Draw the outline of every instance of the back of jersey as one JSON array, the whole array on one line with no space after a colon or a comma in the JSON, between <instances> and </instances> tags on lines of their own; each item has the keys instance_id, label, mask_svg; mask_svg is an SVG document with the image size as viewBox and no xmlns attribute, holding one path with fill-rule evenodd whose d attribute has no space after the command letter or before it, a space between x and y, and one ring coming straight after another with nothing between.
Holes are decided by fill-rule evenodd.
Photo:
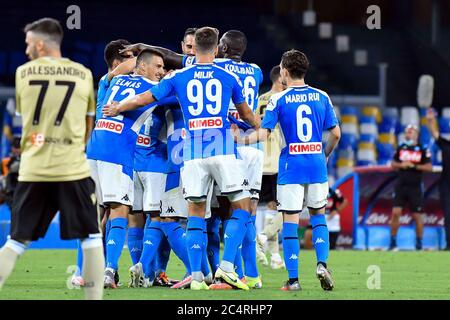
<instances>
[{"instance_id":1,"label":"back of jersey","mask_svg":"<svg viewBox=\"0 0 450 320\"><path fill-rule=\"evenodd\" d=\"M123 165L132 168L134 161L134 153L137 137L142 125L151 112L150 105L145 107L123 113L115 117L103 117L101 111L97 115L96 125L92 134L88 145L87 154L89 159L99 160ZM124 75L113 78L107 91L102 105L115 101L122 101L130 99L136 95L149 90L155 83L139 75Z\"/></svg>"},{"instance_id":2,"label":"back of jersey","mask_svg":"<svg viewBox=\"0 0 450 320\"><path fill-rule=\"evenodd\" d=\"M19 181L71 181L83 179L90 175L85 153L86 115L94 116L95 110L95 105L92 74L87 68L66 58L58 58L44 57L29 62L19 67L16 72L16 104L18 113L22 114L23 128L23 134L21 146L22 154L19 176Z\"/></svg>"},{"instance_id":3,"label":"back of jersey","mask_svg":"<svg viewBox=\"0 0 450 320\"><path fill-rule=\"evenodd\" d=\"M244 96L247 103L251 109L255 112L258 105L259 93L259 88L262 83L263 79L263 75L261 69L255 64L244 62L238 62L231 59L215 59L214 63L239 77L244 89ZM233 103L230 107L230 113L234 118L239 119L239 115Z\"/></svg>"},{"instance_id":4,"label":"back of jersey","mask_svg":"<svg viewBox=\"0 0 450 320\"><path fill-rule=\"evenodd\" d=\"M306 86L291 87L280 93L272 95L262 123L262 128L274 129L278 122L285 142L280 156L278 182L280 184L304 184L323 183L328 180L327 173L326 160L322 145L322 134L324 130L329 130L338 124L331 101L326 93L317 89Z\"/></svg>"},{"instance_id":5,"label":"back of jersey","mask_svg":"<svg viewBox=\"0 0 450 320\"><path fill-rule=\"evenodd\" d=\"M184 121L182 111L179 105L174 104L166 108L167 136L167 143L168 165L168 173L178 172L183 165L183 152L184 142L186 135L186 131L184 127Z\"/></svg>"},{"instance_id":6,"label":"back of jersey","mask_svg":"<svg viewBox=\"0 0 450 320\"><path fill-rule=\"evenodd\" d=\"M228 118L229 107L231 99L236 104L243 103L242 86L237 76L220 67L213 64L196 64L190 67L174 72L162 80L159 86L152 88L152 93L158 100L171 94L176 93L179 102L183 113L187 134L184 151L184 160L189 160L195 158L204 158L217 155L232 154L236 152L234 140L229 131L230 125Z\"/></svg>"}]
</instances>

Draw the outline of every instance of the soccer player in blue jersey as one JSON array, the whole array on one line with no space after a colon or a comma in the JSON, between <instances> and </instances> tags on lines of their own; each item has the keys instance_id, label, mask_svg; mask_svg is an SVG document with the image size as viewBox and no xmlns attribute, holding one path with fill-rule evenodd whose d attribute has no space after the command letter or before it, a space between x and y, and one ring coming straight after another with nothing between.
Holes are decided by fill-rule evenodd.
<instances>
[{"instance_id":1,"label":"soccer player in blue jersey","mask_svg":"<svg viewBox=\"0 0 450 320\"><path fill-rule=\"evenodd\" d=\"M134 153L139 131L145 120L151 113L156 103L138 110L124 113L116 117L104 117L99 110L96 125L91 137L87 152L91 167L92 174L97 186L100 203L110 208L110 220L111 226L107 238L107 266L105 270L105 288L116 288L114 276L118 268L118 261L120 257L126 236L129 209L133 203L133 175ZM149 90L164 73L164 66L162 58L157 51L147 55L147 50L137 60L135 74L118 76L113 79L105 96L104 103L114 100L119 101L130 99L136 95ZM157 102L163 104L170 101L166 100Z\"/></svg>"},{"instance_id":2,"label":"soccer player in blue jersey","mask_svg":"<svg viewBox=\"0 0 450 320\"><path fill-rule=\"evenodd\" d=\"M174 72L162 80L160 84L148 91L122 103L110 102L103 107L104 116L116 116L122 112L135 109L166 97L175 94L180 102L187 130L187 136L183 150L184 165L182 175L185 198L189 200L189 216L186 234L192 277L191 290L209 290L204 281L204 276L201 270L202 253L204 245L203 235L205 222L206 204L205 200L212 181L215 180L223 193L228 195L233 209L233 213L225 231L228 236L225 246L222 261L215 274L215 279L221 279L235 287L248 290L248 286L239 279L234 271L234 265L237 249L241 244L246 231L246 225L250 216L250 199L248 191L243 186L245 178L241 161L236 158L236 147L230 132L230 123L228 119L229 104L232 99L241 118L252 126L259 127L259 122L245 101L242 92L243 87L238 77L226 70L213 64L218 45L218 30L204 26L195 32L196 65Z\"/></svg>"},{"instance_id":3,"label":"soccer player in blue jersey","mask_svg":"<svg viewBox=\"0 0 450 320\"><path fill-rule=\"evenodd\" d=\"M96 110L101 109L103 101L111 80L115 75L131 73L135 65L135 61L133 58L133 53L128 50L121 52L126 46L130 45L129 41L121 39L111 41L107 44L104 50L104 60L107 66L108 72L99 80L98 87L96 105ZM79 287L84 285L84 281L81 276L82 272L83 256L80 242L78 243L77 264L78 267L71 280L72 285ZM103 236L105 237L109 228L106 227L107 214L102 206L100 209L100 215L102 218L102 229L104 229ZM118 281L118 273L116 273L116 284Z\"/></svg>"},{"instance_id":4,"label":"soccer player in blue jersey","mask_svg":"<svg viewBox=\"0 0 450 320\"><path fill-rule=\"evenodd\" d=\"M306 85L304 79L309 66L308 58L301 52L296 50L290 50L283 54L280 66L283 85L287 86L286 90L272 95L260 129L241 139L247 144L266 139L278 123L285 139L285 145L280 154L277 192L278 210L283 213L284 220L282 233L283 241L284 258L289 279L281 289L288 291L302 290L298 278L298 267L299 245L298 232L299 214L303 209L304 201L310 212L314 246L316 252L317 262L316 274L324 290L332 290L334 286L331 275L327 269L327 261L329 253L329 235L324 214L327 201L328 188L327 159L336 146L340 138L340 130L330 98L325 92ZM322 132L326 130L330 130L330 136L324 149L322 145Z\"/></svg>"}]
</instances>

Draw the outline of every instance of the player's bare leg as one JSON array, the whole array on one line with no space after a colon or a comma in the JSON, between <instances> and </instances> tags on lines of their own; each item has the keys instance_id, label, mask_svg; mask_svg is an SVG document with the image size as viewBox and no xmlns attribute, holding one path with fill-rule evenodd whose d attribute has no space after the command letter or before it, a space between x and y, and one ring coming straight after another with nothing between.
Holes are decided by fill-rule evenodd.
<instances>
[{"instance_id":1,"label":"player's bare leg","mask_svg":"<svg viewBox=\"0 0 450 320\"><path fill-rule=\"evenodd\" d=\"M397 248L396 238L398 230L400 226L400 218L402 214L402 207L394 207L392 210L391 223L390 221L391 231L391 242L389 248L389 250L396 250Z\"/></svg>"}]
</instances>

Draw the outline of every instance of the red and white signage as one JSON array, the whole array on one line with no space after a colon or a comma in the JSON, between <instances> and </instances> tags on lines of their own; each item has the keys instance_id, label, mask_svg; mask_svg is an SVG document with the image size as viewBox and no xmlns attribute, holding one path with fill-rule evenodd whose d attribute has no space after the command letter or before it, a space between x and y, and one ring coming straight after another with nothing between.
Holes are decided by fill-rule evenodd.
<instances>
[{"instance_id":1,"label":"red and white signage","mask_svg":"<svg viewBox=\"0 0 450 320\"><path fill-rule=\"evenodd\" d=\"M124 124L120 122L118 122L111 120L105 119L102 119L98 120L96 125L95 130L104 130L120 134L123 130Z\"/></svg>"},{"instance_id":2,"label":"red and white signage","mask_svg":"<svg viewBox=\"0 0 450 320\"><path fill-rule=\"evenodd\" d=\"M422 151L403 150L400 150L399 157L400 161L407 161L415 163L420 163L422 158Z\"/></svg>"},{"instance_id":3,"label":"red and white signage","mask_svg":"<svg viewBox=\"0 0 450 320\"><path fill-rule=\"evenodd\" d=\"M209 117L207 118L200 118L190 119L189 122L189 130L198 130L207 129L222 128L223 126L223 122L221 117Z\"/></svg>"},{"instance_id":4,"label":"red and white signage","mask_svg":"<svg viewBox=\"0 0 450 320\"><path fill-rule=\"evenodd\" d=\"M137 139L137 145L139 146L146 147L150 147L151 142L151 138L150 137L145 135L139 134L138 138Z\"/></svg>"},{"instance_id":5,"label":"red and white signage","mask_svg":"<svg viewBox=\"0 0 450 320\"><path fill-rule=\"evenodd\" d=\"M322 143L320 142L311 142L307 143L293 143L289 144L289 154L297 155L304 154L318 154L322 153Z\"/></svg>"}]
</instances>

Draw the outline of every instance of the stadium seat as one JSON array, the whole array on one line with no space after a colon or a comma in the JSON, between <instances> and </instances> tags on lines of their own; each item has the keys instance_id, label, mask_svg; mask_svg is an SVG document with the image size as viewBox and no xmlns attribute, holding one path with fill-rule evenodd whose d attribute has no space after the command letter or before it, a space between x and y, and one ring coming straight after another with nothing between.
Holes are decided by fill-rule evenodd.
<instances>
[{"instance_id":1,"label":"stadium seat","mask_svg":"<svg viewBox=\"0 0 450 320\"><path fill-rule=\"evenodd\" d=\"M383 109L382 114L382 118L391 118L398 119L399 115L398 109L395 107L390 106Z\"/></svg>"},{"instance_id":2,"label":"stadium seat","mask_svg":"<svg viewBox=\"0 0 450 320\"><path fill-rule=\"evenodd\" d=\"M373 135L374 137L378 137L378 126L375 117L363 116L361 117L360 118L360 134Z\"/></svg>"},{"instance_id":3,"label":"stadium seat","mask_svg":"<svg viewBox=\"0 0 450 320\"><path fill-rule=\"evenodd\" d=\"M380 123L382 119L382 116L379 108L375 106L367 106L362 108L362 115L366 116L367 117L375 118L377 123Z\"/></svg>"},{"instance_id":4,"label":"stadium seat","mask_svg":"<svg viewBox=\"0 0 450 320\"><path fill-rule=\"evenodd\" d=\"M341 130L343 134L355 135L353 136L358 137L359 137L358 127L357 124L349 123L345 123L343 122L341 126Z\"/></svg>"},{"instance_id":5,"label":"stadium seat","mask_svg":"<svg viewBox=\"0 0 450 320\"><path fill-rule=\"evenodd\" d=\"M392 144L384 143L379 143L377 144L378 158L378 164L382 165L386 165L390 163L392 160L395 153L395 149L393 145Z\"/></svg>"},{"instance_id":6,"label":"stadium seat","mask_svg":"<svg viewBox=\"0 0 450 320\"><path fill-rule=\"evenodd\" d=\"M359 166L363 166L374 165L377 163L377 157L375 145L372 143L364 142L360 142L358 146L357 157L357 163Z\"/></svg>"},{"instance_id":7,"label":"stadium seat","mask_svg":"<svg viewBox=\"0 0 450 320\"><path fill-rule=\"evenodd\" d=\"M339 158L337 162L337 177L340 178L345 176L348 174L353 172L354 162L354 160L352 159Z\"/></svg>"},{"instance_id":8,"label":"stadium seat","mask_svg":"<svg viewBox=\"0 0 450 320\"><path fill-rule=\"evenodd\" d=\"M446 118L450 119L450 106L446 107L445 106L442 110L442 118Z\"/></svg>"},{"instance_id":9,"label":"stadium seat","mask_svg":"<svg viewBox=\"0 0 450 320\"><path fill-rule=\"evenodd\" d=\"M406 126L412 124L418 126L419 126L420 120L418 108L417 108L413 106L404 106L406 107L402 107L401 112L400 121L402 126Z\"/></svg>"},{"instance_id":10,"label":"stadium seat","mask_svg":"<svg viewBox=\"0 0 450 320\"><path fill-rule=\"evenodd\" d=\"M343 116L348 115L352 115L357 117L358 115L358 109L356 107L352 106L342 106L340 109L342 117Z\"/></svg>"},{"instance_id":11,"label":"stadium seat","mask_svg":"<svg viewBox=\"0 0 450 320\"><path fill-rule=\"evenodd\" d=\"M366 227L367 237L367 249L370 250L386 250L389 248L390 242L390 227L388 226L368 226Z\"/></svg>"},{"instance_id":12,"label":"stadium seat","mask_svg":"<svg viewBox=\"0 0 450 320\"><path fill-rule=\"evenodd\" d=\"M415 228L414 224L412 225L404 226L400 226L397 236L397 245L398 249L403 250L415 250L416 240L416 235Z\"/></svg>"},{"instance_id":13,"label":"stadium seat","mask_svg":"<svg viewBox=\"0 0 450 320\"><path fill-rule=\"evenodd\" d=\"M391 133L380 133L379 137L378 139L380 143L389 144L396 146L396 142L397 143L395 134Z\"/></svg>"},{"instance_id":14,"label":"stadium seat","mask_svg":"<svg viewBox=\"0 0 450 320\"><path fill-rule=\"evenodd\" d=\"M342 124L352 124L356 125L358 124L358 120L357 116L353 115L343 115L342 114L341 119Z\"/></svg>"},{"instance_id":15,"label":"stadium seat","mask_svg":"<svg viewBox=\"0 0 450 320\"><path fill-rule=\"evenodd\" d=\"M439 119L439 123L440 131L443 133L450 133L450 118L446 118L442 117L444 118Z\"/></svg>"},{"instance_id":16,"label":"stadium seat","mask_svg":"<svg viewBox=\"0 0 450 320\"><path fill-rule=\"evenodd\" d=\"M398 125L398 119L396 118L390 118L386 117L388 118L383 118L383 119L379 125L378 130L380 134L383 133L389 133L393 134L396 132Z\"/></svg>"},{"instance_id":17,"label":"stadium seat","mask_svg":"<svg viewBox=\"0 0 450 320\"><path fill-rule=\"evenodd\" d=\"M438 250L439 248L439 234L438 227L429 227L425 226L424 228L423 239L423 249L430 250Z\"/></svg>"},{"instance_id":18,"label":"stadium seat","mask_svg":"<svg viewBox=\"0 0 450 320\"><path fill-rule=\"evenodd\" d=\"M357 140L358 140L356 135L352 134L343 133L341 137L341 139L338 146L339 149L347 149L351 148L351 149L355 150L357 145Z\"/></svg>"}]
</instances>

